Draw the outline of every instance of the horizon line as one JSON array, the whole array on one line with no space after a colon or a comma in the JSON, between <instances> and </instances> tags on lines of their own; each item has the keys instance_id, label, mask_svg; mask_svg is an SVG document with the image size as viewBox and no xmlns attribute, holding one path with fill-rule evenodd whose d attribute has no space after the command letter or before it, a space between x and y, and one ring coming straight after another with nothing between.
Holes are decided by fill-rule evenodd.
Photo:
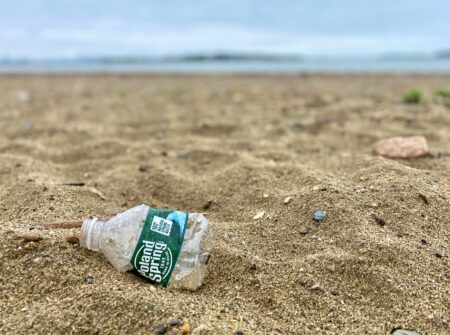
<instances>
[{"instance_id":1,"label":"horizon line","mask_svg":"<svg viewBox=\"0 0 450 335\"><path fill-rule=\"evenodd\" d=\"M158 62L199 62L216 61L220 62L233 61L283 61L328 60L417 60L443 59L450 58L450 48L446 49L441 49L430 52L419 52L415 51L407 52L388 52L369 54L325 54L327 53L315 54L288 53L257 51L252 52L244 51L205 51L178 53L157 55L143 54L107 55L109 54L99 55L50 56L44 57L13 57L5 55L0 55L0 64L17 63L41 63L64 62L123 63L133 62L137 63Z\"/></svg>"}]
</instances>

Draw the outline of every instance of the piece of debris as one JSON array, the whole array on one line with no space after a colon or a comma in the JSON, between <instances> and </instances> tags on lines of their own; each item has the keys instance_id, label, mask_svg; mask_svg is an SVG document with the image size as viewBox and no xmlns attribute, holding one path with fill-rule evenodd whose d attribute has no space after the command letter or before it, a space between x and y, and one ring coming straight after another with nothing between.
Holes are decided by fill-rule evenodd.
<instances>
[{"instance_id":1,"label":"piece of debris","mask_svg":"<svg viewBox=\"0 0 450 335\"><path fill-rule=\"evenodd\" d=\"M37 242L41 240L42 240L42 238L38 233L34 232L28 232L22 235L21 236L22 239L27 242Z\"/></svg>"},{"instance_id":2,"label":"piece of debris","mask_svg":"<svg viewBox=\"0 0 450 335\"><path fill-rule=\"evenodd\" d=\"M318 210L313 213L313 218L314 220L319 222L325 220L326 216L327 216L326 211L324 211Z\"/></svg>"},{"instance_id":3,"label":"piece of debris","mask_svg":"<svg viewBox=\"0 0 450 335\"><path fill-rule=\"evenodd\" d=\"M103 253L116 269L123 269L122 260L123 250L134 250L135 254L130 262L133 266L124 270L134 269L141 275L150 279L153 284L158 284L166 287L169 282L177 282L179 287L193 291L200 287L204 278L205 267L211 248L211 243L206 243L212 240L212 229L208 220L203 214L193 215L183 211L152 208L145 204L141 204L125 211L109 220L94 218L84 220L80 233L80 246L93 251ZM150 268L148 254L153 247L157 248L160 241L164 241L166 250L159 260L158 266L166 266L155 280L147 274L154 270ZM184 281L179 277L170 277L175 265L179 265L182 272L191 276L191 280ZM182 231L194 226L198 224L203 228L185 235ZM192 248L188 253L180 251L183 243L187 244L187 240ZM178 263L171 257L179 252ZM109 246L102 249L103 244Z\"/></svg>"},{"instance_id":4,"label":"piece of debris","mask_svg":"<svg viewBox=\"0 0 450 335\"><path fill-rule=\"evenodd\" d=\"M84 282L87 284L93 284L94 278L93 276L89 275L88 275L84 278Z\"/></svg>"},{"instance_id":5,"label":"piece of debris","mask_svg":"<svg viewBox=\"0 0 450 335\"><path fill-rule=\"evenodd\" d=\"M158 335L162 335L166 333L168 329L166 325L162 324L157 325L154 329L154 333Z\"/></svg>"},{"instance_id":6,"label":"piece of debris","mask_svg":"<svg viewBox=\"0 0 450 335\"><path fill-rule=\"evenodd\" d=\"M379 141L374 146L374 153L379 156L390 158L416 158L425 156L431 154L425 137L421 136L413 136L411 137L395 137Z\"/></svg>"},{"instance_id":7,"label":"piece of debris","mask_svg":"<svg viewBox=\"0 0 450 335\"><path fill-rule=\"evenodd\" d=\"M310 289L314 291L316 291L325 292L324 288L318 283L314 284L313 287L312 285Z\"/></svg>"},{"instance_id":8,"label":"piece of debris","mask_svg":"<svg viewBox=\"0 0 450 335\"><path fill-rule=\"evenodd\" d=\"M399 328L395 328L391 333L393 335L420 335L420 334L414 331Z\"/></svg>"},{"instance_id":9,"label":"piece of debris","mask_svg":"<svg viewBox=\"0 0 450 335\"><path fill-rule=\"evenodd\" d=\"M106 201L107 199L105 195L100 191L94 187L89 187L88 189L93 193L99 196L102 200Z\"/></svg>"},{"instance_id":10,"label":"piece of debris","mask_svg":"<svg viewBox=\"0 0 450 335\"><path fill-rule=\"evenodd\" d=\"M183 335L189 334L190 332L190 325L188 323L184 323L182 327L181 326L181 331Z\"/></svg>"},{"instance_id":11,"label":"piece of debris","mask_svg":"<svg viewBox=\"0 0 450 335\"><path fill-rule=\"evenodd\" d=\"M426 205L429 205L429 201L428 197L424 194L423 193L419 193L419 196L423 201Z\"/></svg>"},{"instance_id":12,"label":"piece of debris","mask_svg":"<svg viewBox=\"0 0 450 335\"><path fill-rule=\"evenodd\" d=\"M44 224L43 223L42 227L47 229L58 228L70 229L71 228L81 228L83 223L83 221L81 220L76 220L74 221L60 221Z\"/></svg>"},{"instance_id":13,"label":"piece of debris","mask_svg":"<svg viewBox=\"0 0 450 335\"><path fill-rule=\"evenodd\" d=\"M203 206L203 210L208 210L211 206L213 204L213 200L208 200L208 202L207 200Z\"/></svg>"},{"instance_id":14,"label":"piece of debris","mask_svg":"<svg viewBox=\"0 0 450 335\"><path fill-rule=\"evenodd\" d=\"M435 255L437 258L442 258L443 256L443 254L439 252L436 252Z\"/></svg>"},{"instance_id":15,"label":"piece of debris","mask_svg":"<svg viewBox=\"0 0 450 335\"><path fill-rule=\"evenodd\" d=\"M384 227L386 225L386 221L382 218L376 215L377 214L372 214L372 216L377 224L382 227Z\"/></svg>"},{"instance_id":16,"label":"piece of debris","mask_svg":"<svg viewBox=\"0 0 450 335\"><path fill-rule=\"evenodd\" d=\"M284 205L285 204L289 204L291 201L292 203L293 197L289 196L287 197L283 200Z\"/></svg>"},{"instance_id":17,"label":"piece of debris","mask_svg":"<svg viewBox=\"0 0 450 335\"><path fill-rule=\"evenodd\" d=\"M70 244L79 244L79 238L77 236L73 235L70 235L66 237L66 242L68 242Z\"/></svg>"},{"instance_id":18,"label":"piece of debris","mask_svg":"<svg viewBox=\"0 0 450 335\"><path fill-rule=\"evenodd\" d=\"M253 216L254 221L255 220L258 220L264 217L265 213L264 211L261 211L259 212Z\"/></svg>"},{"instance_id":19,"label":"piece of debris","mask_svg":"<svg viewBox=\"0 0 450 335\"><path fill-rule=\"evenodd\" d=\"M81 187L87 185L83 182L69 182L65 183L61 183L58 185L69 186L74 186Z\"/></svg>"}]
</instances>

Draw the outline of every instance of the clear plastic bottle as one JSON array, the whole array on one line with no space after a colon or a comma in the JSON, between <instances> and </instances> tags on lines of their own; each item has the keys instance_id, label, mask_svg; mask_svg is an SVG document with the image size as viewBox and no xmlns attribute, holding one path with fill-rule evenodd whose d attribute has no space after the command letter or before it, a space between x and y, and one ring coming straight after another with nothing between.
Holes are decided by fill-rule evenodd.
<instances>
[{"instance_id":1,"label":"clear plastic bottle","mask_svg":"<svg viewBox=\"0 0 450 335\"><path fill-rule=\"evenodd\" d=\"M131 263L132 257L137 245L147 217L150 207L146 205L139 205L118 214L106 222L101 221L95 218L84 221L81 231L80 244L90 250L102 252L117 270L124 272L134 269ZM212 230L209 222L202 213L190 213L186 228L181 250L169 281L170 286L194 290L201 286L204 278L212 244Z\"/></svg>"}]
</instances>

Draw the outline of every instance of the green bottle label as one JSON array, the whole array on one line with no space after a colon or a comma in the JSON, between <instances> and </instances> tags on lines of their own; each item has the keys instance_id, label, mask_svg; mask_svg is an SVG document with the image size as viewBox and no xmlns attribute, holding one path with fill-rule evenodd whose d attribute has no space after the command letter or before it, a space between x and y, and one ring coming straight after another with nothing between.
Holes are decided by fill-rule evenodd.
<instances>
[{"instance_id":1,"label":"green bottle label","mask_svg":"<svg viewBox=\"0 0 450 335\"><path fill-rule=\"evenodd\" d=\"M189 215L187 212L164 210L149 208L145 223L131 260L133 267L143 276L165 287L168 285L171 275L177 261L183 242Z\"/></svg>"}]
</instances>

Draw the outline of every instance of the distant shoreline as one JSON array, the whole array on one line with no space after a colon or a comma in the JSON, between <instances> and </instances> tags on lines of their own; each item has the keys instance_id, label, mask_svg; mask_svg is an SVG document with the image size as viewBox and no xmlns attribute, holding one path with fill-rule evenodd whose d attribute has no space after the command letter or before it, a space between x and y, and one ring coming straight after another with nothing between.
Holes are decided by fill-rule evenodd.
<instances>
[{"instance_id":1,"label":"distant shoreline","mask_svg":"<svg viewBox=\"0 0 450 335\"><path fill-rule=\"evenodd\" d=\"M121 59L112 58L65 60L29 61L0 62L0 73L145 73L180 73L184 74L221 73L231 74L236 73L285 74L308 73L391 73L410 74L419 73L442 74L450 74L450 58L380 58L350 59L316 58L318 59L294 57L277 58L263 57L228 57L216 55L212 57L198 56L192 56L181 58L169 58L154 60L149 60L133 58Z\"/></svg>"},{"instance_id":2,"label":"distant shoreline","mask_svg":"<svg viewBox=\"0 0 450 335\"><path fill-rule=\"evenodd\" d=\"M70 65L93 64L119 64L123 65L136 64L143 64L185 63L252 62L285 63L288 62L296 63L303 62L351 62L355 61L364 62L389 61L396 61L400 62L409 61L429 61L450 59L450 50L441 50L430 54L414 53L389 53L369 56L335 55L313 55L291 54L231 52L199 53L190 53L179 55L152 56L140 55L112 56L105 55L101 56L56 57L42 58L20 57L16 58L12 57L0 57L0 65L4 66L8 65L12 66L23 65L44 65L63 64Z\"/></svg>"}]
</instances>

